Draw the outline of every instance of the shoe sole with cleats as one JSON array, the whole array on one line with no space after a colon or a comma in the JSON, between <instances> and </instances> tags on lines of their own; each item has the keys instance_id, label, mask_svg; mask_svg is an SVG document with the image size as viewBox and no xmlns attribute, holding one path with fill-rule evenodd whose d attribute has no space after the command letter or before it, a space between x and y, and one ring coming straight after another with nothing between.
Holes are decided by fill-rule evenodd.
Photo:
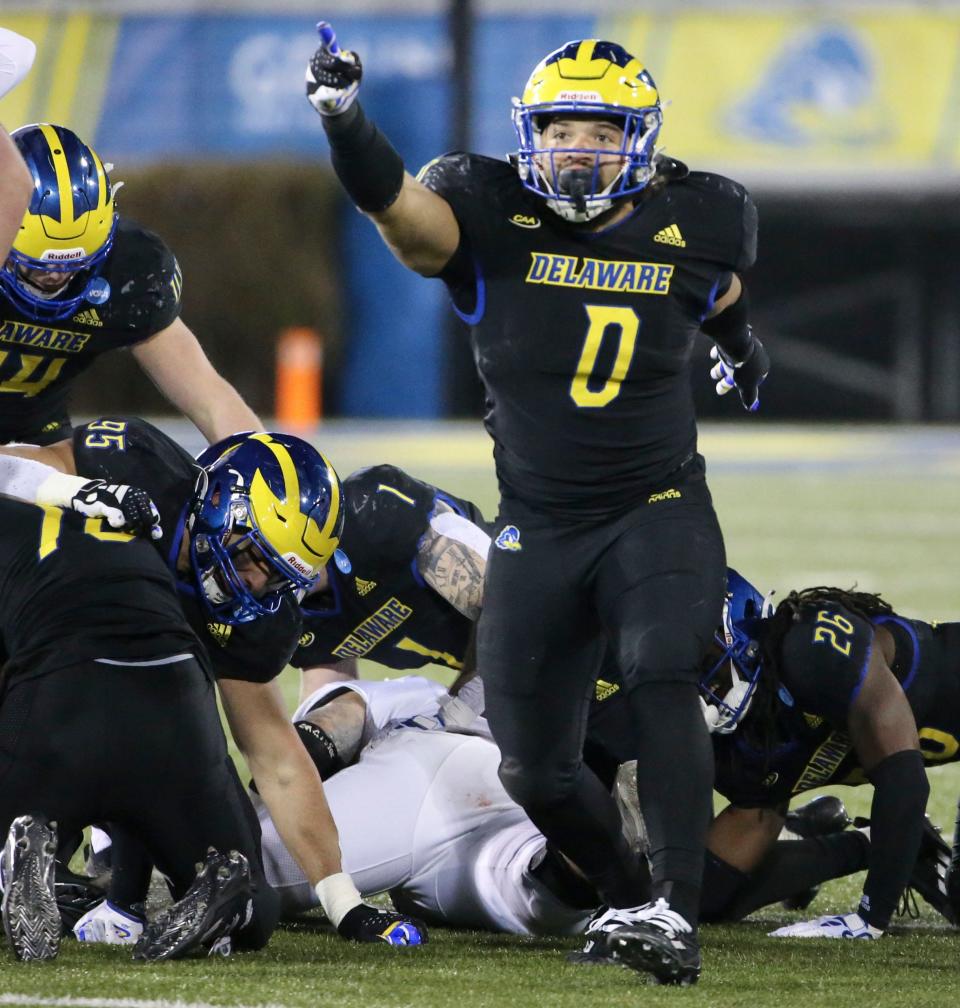
<instances>
[{"instance_id":1,"label":"shoe sole with cleats","mask_svg":"<svg viewBox=\"0 0 960 1008\"><path fill-rule=\"evenodd\" d=\"M55 896L54 869L57 843L55 822L48 824L42 816L23 815L12 821L3 853L3 873L5 888L0 912L5 932L16 957L25 961L52 959L59 953L62 930L61 920Z\"/></svg>"}]
</instances>

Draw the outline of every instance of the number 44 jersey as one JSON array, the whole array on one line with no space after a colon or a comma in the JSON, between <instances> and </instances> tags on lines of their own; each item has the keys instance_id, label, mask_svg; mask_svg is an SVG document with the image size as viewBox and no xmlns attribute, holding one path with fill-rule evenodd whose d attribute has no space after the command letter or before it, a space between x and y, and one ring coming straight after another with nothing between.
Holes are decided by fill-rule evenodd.
<instances>
[{"instance_id":1,"label":"number 44 jersey","mask_svg":"<svg viewBox=\"0 0 960 1008\"><path fill-rule=\"evenodd\" d=\"M0 294L0 442L17 441L46 444L68 435L67 400L70 383L102 353L140 343L170 326L179 315L182 280L177 262L162 240L131 221L120 218L113 247L100 274L110 295L102 304L84 303L73 315L56 321L39 321L19 311L12 301Z\"/></svg>"},{"instance_id":2,"label":"number 44 jersey","mask_svg":"<svg viewBox=\"0 0 960 1008\"><path fill-rule=\"evenodd\" d=\"M564 221L524 187L510 163L468 154L452 154L431 163L421 172L421 181L448 201L461 227L461 246L441 274L459 315L471 326L475 357L487 393L487 427L495 442L495 457L502 493L563 516L609 515L631 504L644 492L661 486L696 453L696 428L688 373L690 353L701 322L730 281L730 274L748 269L756 255L756 210L743 186L720 176L688 171L667 158L626 219L595 232Z\"/></svg>"}]
</instances>

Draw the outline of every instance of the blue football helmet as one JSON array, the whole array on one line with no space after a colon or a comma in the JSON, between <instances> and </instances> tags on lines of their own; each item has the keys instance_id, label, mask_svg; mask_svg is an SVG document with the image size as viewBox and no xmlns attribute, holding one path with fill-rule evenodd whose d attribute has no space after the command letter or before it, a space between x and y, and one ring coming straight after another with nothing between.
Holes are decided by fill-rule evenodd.
<instances>
[{"instance_id":1,"label":"blue football helmet","mask_svg":"<svg viewBox=\"0 0 960 1008\"><path fill-rule=\"evenodd\" d=\"M705 719L711 733L726 734L733 732L747 712L753 699L761 671L760 650L757 638L761 620L772 614L772 603L734 569L727 568L727 592L723 607L721 624L714 637L720 650L699 683Z\"/></svg>"},{"instance_id":2,"label":"blue football helmet","mask_svg":"<svg viewBox=\"0 0 960 1008\"><path fill-rule=\"evenodd\" d=\"M641 191L655 175L655 145L663 122L659 95L652 77L639 61L616 43L593 39L570 41L541 60L533 70L520 98L513 98L513 122L519 141L516 164L524 187L546 199L548 206L567 221L580 222L589 221L611 207L615 200ZM549 122L557 117L586 118L614 123L623 130L619 150L545 146L541 135ZM557 167L556 154L587 153L594 161L588 184L580 171L577 179ZM601 159L619 156L622 167L612 181L603 186L600 175Z\"/></svg>"},{"instance_id":3,"label":"blue football helmet","mask_svg":"<svg viewBox=\"0 0 960 1008\"><path fill-rule=\"evenodd\" d=\"M17 128L11 135L27 166L33 182L33 192L14 244L0 272L0 288L20 311L38 320L55 321L73 314L84 301L100 305L110 298L110 285L98 273L112 247L118 220L114 197L119 185L112 185L105 166L95 151L66 127L42 123ZM25 270L69 275L65 283L49 292L24 277Z\"/></svg>"},{"instance_id":4,"label":"blue football helmet","mask_svg":"<svg viewBox=\"0 0 960 1008\"><path fill-rule=\"evenodd\" d=\"M199 457L200 471L188 525L192 566L203 601L214 620L231 626L277 612L285 593L309 591L338 545L344 516L339 478L330 463L308 443L288 434L246 433L232 436L207 448ZM266 577L263 588L255 593L248 586L239 569L253 565Z\"/></svg>"}]
</instances>

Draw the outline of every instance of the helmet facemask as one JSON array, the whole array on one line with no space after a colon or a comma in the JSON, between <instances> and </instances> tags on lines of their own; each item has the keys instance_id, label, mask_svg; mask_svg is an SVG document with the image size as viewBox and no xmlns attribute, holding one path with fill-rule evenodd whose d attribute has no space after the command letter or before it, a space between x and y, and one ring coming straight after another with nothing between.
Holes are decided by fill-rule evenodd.
<instances>
[{"instance_id":1,"label":"helmet facemask","mask_svg":"<svg viewBox=\"0 0 960 1008\"><path fill-rule=\"evenodd\" d=\"M0 271L0 288L21 312L44 321L56 321L74 314L84 302L101 305L110 298L110 285L98 273L112 249L118 219L114 199L120 184L112 185L107 171L113 166L103 164L95 152L66 127L38 124L20 128L11 135L33 179L33 192L14 244ZM68 275L59 289L50 289L32 282L25 270Z\"/></svg>"},{"instance_id":2,"label":"helmet facemask","mask_svg":"<svg viewBox=\"0 0 960 1008\"><path fill-rule=\"evenodd\" d=\"M519 138L517 168L525 188L546 199L547 205L563 219L573 223L587 222L607 211L619 200L641 191L655 175L656 140L663 122L659 105L625 113L622 108L598 103L574 102L526 106L514 98L513 122ZM550 121L567 119L609 122L621 131L621 141L618 148L548 146L543 138ZM592 168L559 168L557 159L566 159L571 155L584 155L592 160ZM607 183L603 184L601 166L613 161L621 163L620 171Z\"/></svg>"},{"instance_id":3,"label":"helmet facemask","mask_svg":"<svg viewBox=\"0 0 960 1008\"><path fill-rule=\"evenodd\" d=\"M285 595L309 593L339 541L342 524L339 483L333 470L318 452L288 435L237 435L208 449L203 455L214 460L200 471L189 525L191 565L203 602L213 618L228 625L243 623L278 611ZM242 575L253 567L260 571L262 585L254 592Z\"/></svg>"},{"instance_id":4,"label":"helmet facemask","mask_svg":"<svg viewBox=\"0 0 960 1008\"><path fill-rule=\"evenodd\" d=\"M744 579L731 569L728 573L728 593L723 605L722 620L715 637L717 648L699 684L704 718L711 733L724 735L736 730L748 712L755 696L762 669L761 650L758 638L761 621L772 613L771 595L764 598Z\"/></svg>"}]
</instances>

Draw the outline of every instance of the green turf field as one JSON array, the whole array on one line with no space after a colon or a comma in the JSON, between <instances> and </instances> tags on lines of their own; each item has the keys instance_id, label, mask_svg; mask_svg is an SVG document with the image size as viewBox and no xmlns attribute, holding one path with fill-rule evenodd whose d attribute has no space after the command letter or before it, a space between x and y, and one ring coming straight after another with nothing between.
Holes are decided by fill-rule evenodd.
<instances>
[{"instance_id":1,"label":"green turf field","mask_svg":"<svg viewBox=\"0 0 960 1008\"><path fill-rule=\"evenodd\" d=\"M146 1008L188 1004L438 1008L450 1005L526 1008L678 1004L704 1006L924 1006L949 1000L960 988L960 936L923 908L918 921L903 920L896 936L877 942L780 942L764 937L772 926L800 917L776 907L764 909L743 926L703 928L705 970L699 987L684 991L651 989L626 970L566 966L561 953L577 943L435 930L429 947L415 951L349 946L312 924L279 932L264 953L220 961L196 961L153 967L135 966L123 950L87 949L68 941L54 963L18 964L6 957L0 963L0 1004L128 1005ZM752 417L741 423L705 428L700 439L731 562L763 590L829 583L880 591L904 614L944 620L960 618L960 429L773 428ZM478 426L329 425L315 439L343 475L362 465L388 461L477 502L491 515L497 501L488 443ZM953 765L932 772L931 816L951 833L960 778ZM829 883L806 915L852 909L859 894L859 878ZM868 813L870 791L842 789L852 813ZM297 683L289 672L284 681L292 700Z\"/></svg>"}]
</instances>

